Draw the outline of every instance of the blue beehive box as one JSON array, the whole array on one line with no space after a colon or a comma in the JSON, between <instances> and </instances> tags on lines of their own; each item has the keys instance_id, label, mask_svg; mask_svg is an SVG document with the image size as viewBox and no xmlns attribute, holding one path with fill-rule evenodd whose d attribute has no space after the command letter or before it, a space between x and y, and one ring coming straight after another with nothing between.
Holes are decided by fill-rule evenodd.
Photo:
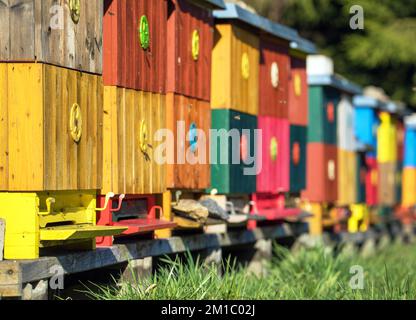
<instances>
[{"instance_id":1,"label":"blue beehive box","mask_svg":"<svg viewBox=\"0 0 416 320\"><path fill-rule=\"evenodd\" d=\"M409 167L416 168L416 115L406 117L405 122L405 131L404 152L404 167Z\"/></svg>"}]
</instances>

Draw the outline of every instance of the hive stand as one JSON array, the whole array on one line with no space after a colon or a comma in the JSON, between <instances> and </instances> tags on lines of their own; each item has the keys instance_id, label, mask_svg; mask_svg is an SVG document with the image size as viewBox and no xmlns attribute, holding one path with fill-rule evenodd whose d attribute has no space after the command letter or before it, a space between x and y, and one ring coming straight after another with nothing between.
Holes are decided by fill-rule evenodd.
<instances>
[{"instance_id":1,"label":"hive stand","mask_svg":"<svg viewBox=\"0 0 416 320\"><path fill-rule=\"evenodd\" d=\"M149 234L155 235L152 233L157 230L174 228L177 224L171 221L163 219L164 215L162 207L156 205L155 197L151 195L126 195L122 194L118 196L118 200L110 199L109 204L104 211L101 211L98 216L98 225L111 226L126 227L126 230L118 236L129 236ZM97 237L97 246L102 247L112 246L115 238L111 236L105 237ZM106 200L104 196L98 196L98 201L102 206ZM158 220L156 213L158 210L161 218Z\"/></svg>"}]
</instances>

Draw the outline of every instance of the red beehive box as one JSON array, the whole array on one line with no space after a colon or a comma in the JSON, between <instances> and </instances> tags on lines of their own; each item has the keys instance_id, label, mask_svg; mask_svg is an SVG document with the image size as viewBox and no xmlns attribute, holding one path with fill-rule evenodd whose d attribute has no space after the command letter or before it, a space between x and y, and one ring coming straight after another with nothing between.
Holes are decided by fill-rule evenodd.
<instances>
[{"instance_id":1,"label":"red beehive box","mask_svg":"<svg viewBox=\"0 0 416 320\"><path fill-rule=\"evenodd\" d=\"M305 190L302 194L302 196L305 200L313 202L335 202L337 199L337 184L338 186L337 177L337 147L320 143L309 143L307 147L307 186Z\"/></svg>"},{"instance_id":2,"label":"red beehive box","mask_svg":"<svg viewBox=\"0 0 416 320\"><path fill-rule=\"evenodd\" d=\"M258 138L263 140L261 141L262 149L262 169L257 178L257 193L270 193L287 192L289 189L289 180L290 164L289 159L290 137L290 128L288 120L271 117L259 116L258 119L258 128L262 130L262 134Z\"/></svg>"},{"instance_id":3,"label":"red beehive box","mask_svg":"<svg viewBox=\"0 0 416 320\"><path fill-rule=\"evenodd\" d=\"M296 57L292 56L290 61L291 67L289 85L289 116L290 124L294 125L307 126L308 124L308 86L307 79L306 62L306 58Z\"/></svg>"},{"instance_id":4,"label":"red beehive box","mask_svg":"<svg viewBox=\"0 0 416 320\"><path fill-rule=\"evenodd\" d=\"M193 98L209 101L211 93L210 91L211 77L211 62L212 50L214 43L214 20L212 10L214 7L209 1L170 0L168 6L167 57L167 92L175 93Z\"/></svg>"},{"instance_id":5,"label":"red beehive box","mask_svg":"<svg viewBox=\"0 0 416 320\"><path fill-rule=\"evenodd\" d=\"M377 205L378 203L378 168L377 159L373 157L366 157L366 163L368 170L367 168L365 188L366 192L366 201L367 205L372 206Z\"/></svg>"},{"instance_id":6,"label":"red beehive box","mask_svg":"<svg viewBox=\"0 0 416 320\"><path fill-rule=\"evenodd\" d=\"M260 42L260 96L259 115L262 116L276 116L275 117L287 119L289 114L289 95L288 91L289 87L290 63L289 52L289 44L287 41L276 39L263 35Z\"/></svg>"},{"instance_id":7,"label":"red beehive box","mask_svg":"<svg viewBox=\"0 0 416 320\"><path fill-rule=\"evenodd\" d=\"M167 0L105 0L103 26L104 57L103 78L105 86L116 86L157 93L165 93L166 78L167 22Z\"/></svg>"}]
</instances>

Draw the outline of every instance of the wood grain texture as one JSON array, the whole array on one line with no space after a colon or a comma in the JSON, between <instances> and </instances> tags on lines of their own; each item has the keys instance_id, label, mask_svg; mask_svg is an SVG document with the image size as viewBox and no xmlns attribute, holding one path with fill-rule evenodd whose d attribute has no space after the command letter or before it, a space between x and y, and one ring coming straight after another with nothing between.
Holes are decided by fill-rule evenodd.
<instances>
[{"instance_id":1,"label":"wood grain texture","mask_svg":"<svg viewBox=\"0 0 416 320\"><path fill-rule=\"evenodd\" d=\"M104 87L104 113L103 186L102 193L113 192L117 194L148 194L163 193L166 189L166 165L161 165L157 163L154 157L156 149L161 143L154 140L154 134L158 130L166 127L166 97L162 95L122 88L112 87ZM146 122L148 133L148 149L145 154L140 147L140 128L142 121Z\"/></svg>"},{"instance_id":2,"label":"wood grain texture","mask_svg":"<svg viewBox=\"0 0 416 320\"><path fill-rule=\"evenodd\" d=\"M379 163L378 167L379 171L379 177L378 194L379 204L386 206L393 206L397 204L396 193L396 177L397 163Z\"/></svg>"},{"instance_id":3,"label":"wood grain texture","mask_svg":"<svg viewBox=\"0 0 416 320\"><path fill-rule=\"evenodd\" d=\"M260 76L259 95L260 99L259 108L259 116L273 116L285 119L288 119L289 111L289 84L290 68L289 43L282 40L274 39L273 39L264 35L260 38ZM272 76L273 70L273 65L277 65L278 81L276 88L273 84Z\"/></svg>"},{"instance_id":4,"label":"wood grain texture","mask_svg":"<svg viewBox=\"0 0 416 320\"><path fill-rule=\"evenodd\" d=\"M211 111L209 103L201 100L188 98L184 96L175 94L167 93L167 124L166 128L170 129L174 134L175 139L174 146L174 152L176 161L174 165L168 165L167 186L173 189L207 189L210 185L209 145L210 144L209 135L209 130L211 126ZM189 133L191 124L195 124L197 129L202 131L198 134L197 149L194 154L190 148ZM191 164L188 160L182 165L178 159L178 148L180 154L184 155L185 159L194 159ZM183 136L180 136L178 128L184 126Z\"/></svg>"},{"instance_id":5,"label":"wood grain texture","mask_svg":"<svg viewBox=\"0 0 416 320\"><path fill-rule=\"evenodd\" d=\"M169 12L168 16L167 37L168 54L167 75L167 92L171 92L206 101L210 100L211 67L212 51L214 39L214 18L210 9L195 5L192 1L186 0L170 0L168 7ZM195 30L199 35L199 57L195 61L192 55L192 37Z\"/></svg>"},{"instance_id":6,"label":"wood grain texture","mask_svg":"<svg viewBox=\"0 0 416 320\"><path fill-rule=\"evenodd\" d=\"M260 57L259 48L259 38L255 35L239 27L227 24L218 24L216 27L213 54L211 85L211 104L213 109L231 109L253 115L257 115L259 108L259 61ZM249 74L248 80L244 78L242 72L242 62L244 53L248 56Z\"/></svg>"},{"instance_id":7,"label":"wood grain texture","mask_svg":"<svg viewBox=\"0 0 416 320\"><path fill-rule=\"evenodd\" d=\"M104 11L104 72L103 70L104 84L107 86L116 86L157 93L166 93L167 36L166 38L167 27L167 0L105 0ZM142 16L146 16L149 24L150 41L149 48L145 50L141 47L138 29L139 31L140 21Z\"/></svg>"},{"instance_id":8,"label":"wood grain texture","mask_svg":"<svg viewBox=\"0 0 416 320\"><path fill-rule=\"evenodd\" d=\"M0 112L8 124L2 128L1 132L7 142L1 145L0 156L3 179L0 180L0 189L13 191L76 190L98 189L101 185L102 123L102 98L103 90L102 77L44 64L18 63L14 64L1 64L0 70L7 68L7 87L5 91L7 95L7 104L2 104ZM82 113L82 135L79 143L75 143L69 132L70 109L75 102L79 105Z\"/></svg>"},{"instance_id":9,"label":"wood grain texture","mask_svg":"<svg viewBox=\"0 0 416 320\"><path fill-rule=\"evenodd\" d=\"M0 61L38 61L97 74L102 74L102 24L103 2L99 1L80 0L80 17L77 24L72 20L68 0L2 0L0 4L0 18L2 29L0 37Z\"/></svg>"}]
</instances>

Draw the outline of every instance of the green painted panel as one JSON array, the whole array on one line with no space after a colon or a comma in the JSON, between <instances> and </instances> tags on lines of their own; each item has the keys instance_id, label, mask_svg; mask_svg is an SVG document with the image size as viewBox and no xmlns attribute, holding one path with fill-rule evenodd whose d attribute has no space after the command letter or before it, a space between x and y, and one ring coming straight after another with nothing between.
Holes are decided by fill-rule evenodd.
<instances>
[{"instance_id":1,"label":"green painted panel","mask_svg":"<svg viewBox=\"0 0 416 320\"><path fill-rule=\"evenodd\" d=\"M337 144L337 106L340 100L340 92L333 88L325 86L309 86L309 115L308 138L307 142L314 142L335 145Z\"/></svg>"},{"instance_id":2,"label":"green painted panel","mask_svg":"<svg viewBox=\"0 0 416 320\"><path fill-rule=\"evenodd\" d=\"M357 191L357 203L366 203L365 179L366 168L365 161L365 154L363 153L357 153L356 157L357 161L356 181L357 185L356 189Z\"/></svg>"},{"instance_id":3,"label":"green painted panel","mask_svg":"<svg viewBox=\"0 0 416 320\"><path fill-rule=\"evenodd\" d=\"M240 193L245 194L254 193L256 190L256 175L248 175L244 173L244 169L252 168L253 164L245 164L240 157L240 146L243 129L247 129L249 134L247 141L248 150L251 157L255 155L254 149L255 143L254 131L257 127L257 117L232 110L219 109L217 110L212 110L212 129L221 130L225 130L229 133L235 132L235 139L233 135L223 136L212 136L211 143L211 148L217 150L216 154L211 152L211 189L217 189L220 194L235 194ZM233 153L236 157L233 162Z\"/></svg>"},{"instance_id":4,"label":"green painted panel","mask_svg":"<svg viewBox=\"0 0 416 320\"><path fill-rule=\"evenodd\" d=\"M296 193L300 192L306 188L306 165L307 141L307 127L291 125L290 130L290 191Z\"/></svg>"}]
</instances>

